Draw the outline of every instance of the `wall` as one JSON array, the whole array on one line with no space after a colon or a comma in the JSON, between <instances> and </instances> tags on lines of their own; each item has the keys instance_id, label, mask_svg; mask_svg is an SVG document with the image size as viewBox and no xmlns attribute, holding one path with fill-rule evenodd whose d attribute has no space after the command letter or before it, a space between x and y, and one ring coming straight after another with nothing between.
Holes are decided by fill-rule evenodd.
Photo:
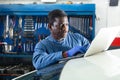
<instances>
[{"instance_id":1,"label":"wall","mask_svg":"<svg viewBox=\"0 0 120 80\"><path fill-rule=\"evenodd\" d=\"M97 33L98 32L100 28L105 27L107 27L107 14L108 2L105 0L98 0L100 1L96 0L92 0L94 1L92 2L96 4L96 26L95 33Z\"/></svg>"},{"instance_id":2,"label":"wall","mask_svg":"<svg viewBox=\"0 0 120 80\"><path fill-rule=\"evenodd\" d=\"M108 22L108 26L115 26L120 25L120 3L119 6L113 7L109 7L108 10L108 19L107 17Z\"/></svg>"},{"instance_id":3,"label":"wall","mask_svg":"<svg viewBox=\"0 0 120 80\"><path fill-rule=\"evenodd\" d=\"M96 27L95 32L97 35L97 31L98 32L100 28L105 27L116 26L120 25L120 19L119 21L120 17L120 14L119 16L120 12L120 2L119 0L119 5L114 7L109 6L109 0L74 0L75 1L73 3L77 4L82 3L95 3L96 5ZM0 3L3 4L10 4L8 3L13 4L32 4L30 3L44 4L40 1L42 0L22 0L24 1L20 0L0 0ZM61 3L59 4L63 3L67 3L65 2L69 1L71 0L56 0L57 2L55 3Z\"/></svg>"},{"instance_id":4,"label":"wall","mask_svg":"<svg viewBox=\"0 0 120 80\"><path fill-rule=\"evenodd\" d=\"M119 0L119 5L118 6L114 6L113 8L113 6L109 6L109 2L111 1L107 0L103 0L97 1L99 0L93 0L92 2L96 4L96 34L98 32L100 28L105 27L118 26L119 25L120 27L120 19L119 21L120 17L119 13L120 15L120 2Z\"/></svg>"},{"instance_id":5,"label":"wall","mask_svg":"<svg viewBox=\"0 0 120 80\"><path fill-rule=\"evenodd\" d=\"M116 7L110 7L108 8L108 18L107 18L107 21L108 21L107 23L108 23L108 26L120 26L120 4L119 4L119 6ZM118 35L118 37L120 37L120 31ZM119 2L120 3L120 2Z\"/></svg>"}]
</instances>

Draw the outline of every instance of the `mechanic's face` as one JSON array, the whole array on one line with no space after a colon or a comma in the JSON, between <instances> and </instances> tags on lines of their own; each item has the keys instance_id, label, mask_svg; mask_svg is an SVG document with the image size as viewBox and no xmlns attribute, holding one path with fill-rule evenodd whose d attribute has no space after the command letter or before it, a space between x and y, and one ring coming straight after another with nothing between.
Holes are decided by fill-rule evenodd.
<instances>
[{"instance_id":1,"label":"mechanic's face","mask_svg":"<svg viewBox=\"0 0 120 80\"><path fill-rule=\"evenodd\" d=\"M55 18L55 20L53 24L54 25L49 25L49 28L54 39L55 38L57 40L61 40L62 39L67 35L68 31L68 18L66 17L62 17L58 18Z\"/></svg>"}]
</instances>

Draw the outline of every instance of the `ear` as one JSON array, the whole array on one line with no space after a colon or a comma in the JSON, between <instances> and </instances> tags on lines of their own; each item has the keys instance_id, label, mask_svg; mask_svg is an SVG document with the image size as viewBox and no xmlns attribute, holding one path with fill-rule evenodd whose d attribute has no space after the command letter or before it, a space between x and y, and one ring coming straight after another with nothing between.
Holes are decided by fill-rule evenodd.
<instances>
[{"instance_id":1,"label":"ear","mask_svg":"<svg viewBox=\"0 0 120 80\"><path fill-rule=\"evenodd\" d=\"M48 27L50 31L52 28L51 24L48 23Z\"/></svg>"}]
</instances>

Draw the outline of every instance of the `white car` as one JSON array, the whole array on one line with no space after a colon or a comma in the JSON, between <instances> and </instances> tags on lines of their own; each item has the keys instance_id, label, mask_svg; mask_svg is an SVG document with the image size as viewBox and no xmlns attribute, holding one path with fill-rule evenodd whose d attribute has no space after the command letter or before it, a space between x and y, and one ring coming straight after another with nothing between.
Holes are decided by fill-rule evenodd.
<instances>
[{"instance_id":1,"label":"white car","mask_svg":"<svg viewBox=\"0 0 120 80\"><path fill-rule=\"evenodd\" d=\"M103 52L90 56L82 58L73 59L67 62L63 69L61 73L60 80L120 80L120 49L113 49L115 50L110 50Z\"/></svg>"}]
</instances>

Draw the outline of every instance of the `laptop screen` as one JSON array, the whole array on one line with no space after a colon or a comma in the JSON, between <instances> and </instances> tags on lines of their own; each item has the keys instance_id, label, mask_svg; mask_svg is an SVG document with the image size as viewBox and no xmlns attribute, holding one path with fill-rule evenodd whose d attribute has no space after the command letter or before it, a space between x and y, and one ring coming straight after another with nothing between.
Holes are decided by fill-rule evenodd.
<instances>
[{"instance_id":1,"label":"laptop screen","mask_svg":"<svg viewBox=\"0 0 120 80\"><path fill-rule=\"evenodd\" d=\"M99 53L108 49L110 46L112 42L115 38L119 32L120 30L120 26L115 27L103 28L102 27L96 36L91 43L90 47L89 48L85 54L84 57L85 57Z\"/></svg>"}]
</instances>

